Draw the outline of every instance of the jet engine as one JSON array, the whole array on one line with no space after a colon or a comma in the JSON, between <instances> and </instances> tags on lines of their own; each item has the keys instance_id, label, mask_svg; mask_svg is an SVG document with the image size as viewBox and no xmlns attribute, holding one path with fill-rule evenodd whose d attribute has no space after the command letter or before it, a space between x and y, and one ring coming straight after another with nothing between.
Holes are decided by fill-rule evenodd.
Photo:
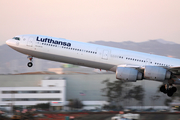
<instances>
[{"instance_id":1,"label":"jet engine","mask_svg":"<svg viewBox=\"0 0 180 120\"><path fill-rule=\"evenodd\" d=\"M172 78L171 77L171 72L164 68L156 66L146 66L144 72L144 77L145 79L156 80L162 81L163 80Z\"/></svg>"},{"instance_id":2,"label":"jet engine","mask_svg":"<svg viewBox=\"0 0 180 120\"><path fill-rule=\"evenodd\" d=\"M136 82L136 80L142 80L143 78L143 73L142 73L137 70L133 68L125 67L117 67L116 72L116 78L120 80L123 80L129 82Z\"/></svg>"}]
</instances>

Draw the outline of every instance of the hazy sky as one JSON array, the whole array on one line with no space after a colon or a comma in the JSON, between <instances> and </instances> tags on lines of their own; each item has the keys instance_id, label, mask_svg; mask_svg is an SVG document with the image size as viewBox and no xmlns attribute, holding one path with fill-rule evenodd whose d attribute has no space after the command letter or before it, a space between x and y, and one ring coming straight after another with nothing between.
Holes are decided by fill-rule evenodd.
<instances>
[{"instance_id":1,"label":"hazy sky","mask_svg":"<svg viewBox=\"0 0 180 120\"><path fill-rule=\"evenodd\" d=\"M175 42L180 44L180 0L0 0L0 45L5 43L6 40L16 35L27 34L37 34L46 35L80 41L87 42L100 40L121 42L122 41L132 41L137 42L146 41L152 39L162 39Z\"/></svg>"}]
</instances>

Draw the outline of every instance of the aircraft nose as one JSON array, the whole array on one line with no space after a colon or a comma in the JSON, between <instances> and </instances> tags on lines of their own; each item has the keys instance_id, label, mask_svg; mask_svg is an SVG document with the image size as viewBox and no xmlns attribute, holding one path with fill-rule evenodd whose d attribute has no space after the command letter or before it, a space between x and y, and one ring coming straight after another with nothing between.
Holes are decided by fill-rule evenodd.
<instances>
[{"instance_id":1,"label":"aircraft nose","mask_svg":"<svg viewBox=\"0 0 180 120\"><path fill-rule=\"evenodd\" d=\"M10 39L5 42L7 43L5 44L10 45L11 41Z\"/></svg>"},{"instance_id":2,"label":"aircraft nose","mask_svg":"<svg viewBox=\"0 0 180 120\"><path fill-rule=\"evenodd\" d=\"M9 46L13 44L13 42L10 38L9 40L6 40L6 44Z\"/></svg>"}]
</instances>

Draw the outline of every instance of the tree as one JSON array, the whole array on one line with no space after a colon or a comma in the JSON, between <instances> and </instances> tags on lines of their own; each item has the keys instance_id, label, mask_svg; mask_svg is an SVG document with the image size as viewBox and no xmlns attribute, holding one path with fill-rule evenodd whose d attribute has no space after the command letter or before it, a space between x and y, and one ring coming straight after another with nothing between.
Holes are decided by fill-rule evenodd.
<instances>
[{"instance_id":1,"label":"tree","mask_svg":"<svg viewBox=\"0 0 180 120\"><path fill-rule=\"evenodd\" d=\"M113 81L115 82L110 82L109 79L104 80L102 83L107 85L106 86L106 87L102 89L102 92L106 93L102 96L106 96L108 98L108 102L110 102L111 106L115 106L114 105L119 109L123 108L122 107L121 103L123 100L123 96L124 92L123 87L125 84L123 83L126 83L119 80Z\"/></svg>"},{"instance_id":2,"label":"tree","mask_svg":"<svg viewBox=\"0 0 180 120\"><path fill-rule=\"evenodd\" d=\"M157 100L161 97L158 95L153 95L150 97L152 104L153 107L154 105L156 100Z\"/></svg>"},{"instance_id":3,"label":"tree","mask_svg":"<svg viewBox=\"0 0 180 120\"><path fill-rule=\"evenodd\" d=\"M173 101L170 99L166 99L164 102L165 105L168 106L169 106L169 104Z\"/></svg>"},{"instance_id":4,"label":"tree","mask_svg":"<svg viewBox=\"0 0 180 120\"><path fill-rule=\"evenodd\" d=\"M128 93L124 96L124 99L130 99L134 98L136 100L140 102L138 103L142 105L143 104L144 94L144 88L143 87L139 85L140 86L135 86L131 89L129 91L125 91Z\"/></svg>"},{"instance_id":5,"label":"tree","mask_svg":"<svg viewBox=\"0 0 180 120\"><path fill-rule=\"evenodd\" d=\"M139 85L140 86L136 86L132 89L134 90L130 90L132 91L132 96L135 100L140 101L138 102L142 105L143 104L144 94L144 88L143 87Z\"/></svg>"},{"instance_id":6,"label":"tree","mask_svg":"<svg viewBox=\"0 0 180 120\"><path fill-rule=\"evenodd\" d=\"M109 102L113 105L115 104L113 104L114 102L117 107L119 106L119 107L121 106L121 102L125 99L129 99L128 100L133 98L138 101L139 101L140 104L143 104L144 94L144 90L142 86L136 86L129 90L125 88L133 86L132 85L131 83L127 82L123 82L119 80L113 81L115 82L110 82L108 78L101 83L106 84L106 87L101 90L106 94L102 95L105 96L108 98L108 102Z\"/></svg>"},{"instance_id":7,"label":"tree","mask_svg":"<svg viewBox=\"0 0 180 120\"><path fill-rule=\"evenodd\" d=\"M172 99L176 99L180 101L180 86L176 86L177 90L177 91L173 94Z\"/></svg>"},{"instance_id":8,"label":"tree","mask_svg":"<svg viewBox=\"0 0 180 120\"><path fill-rule=\"evenodd\" d=\"M84 105L83 104L80 100L76 99L73 100L72 98L70 101L69 99L69 103L70 104L66 105L72 109L76 108L74 109L78 108L76 109L81 109Z\"/></svg>"},{"instance_id":9,"label":"tree","mask_svg":"<svg viewBox=\"0 0 180 120\"><path fill-rule=\"evenodd\" d=\"M31 106L31 108L35 108L48 109L50 108L50 103L41 103L34 106Z\"/></svg>"}]
</instances>

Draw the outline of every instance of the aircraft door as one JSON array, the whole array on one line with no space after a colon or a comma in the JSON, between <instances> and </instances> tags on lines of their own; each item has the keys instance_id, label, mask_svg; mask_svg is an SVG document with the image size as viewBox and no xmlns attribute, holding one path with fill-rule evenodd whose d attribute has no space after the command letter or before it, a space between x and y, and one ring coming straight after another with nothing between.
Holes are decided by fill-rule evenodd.
<instances>
[{"instance_id":1,"label":"aircraft door","mask_svg":"<svg viewBox=\"0 0 180 120\"><path fill-rule=\"evenodd\" d=\"M33 37L29 37L29 39L27 41L27 46L32 47L33 47Z\"/></svg>"},{"instance_id":2,"label":"aircraft door","mask_svg":"<svg viewBox=\"0 0 180 120\"><path fill-rule=\"evenodd\" d=\"M109 52L108 50L104 50L103 52L102 59L108 60L108 56Z\"/></svg>"},{"instance_id":3,"label":"aircraft door","mask_svg":"<svg viewBox=\"0 0 180 120\"><path fill-rule=\"evenodd\" d=\"M150 65L152 63L151 60L152 59L147 58L146 61L146 65Z\"/></svg>"},{"instance_id":4,"label":"aircraft door","mask_svg":"<svg viewBox=\"0 0 180 120\"><path fill-rule=\"evenodd\" d=\"M98 59L108 60L109 54L109 50L104 50L100 48L98 48L97 51Z\"/></svg>"}]
</instances>

